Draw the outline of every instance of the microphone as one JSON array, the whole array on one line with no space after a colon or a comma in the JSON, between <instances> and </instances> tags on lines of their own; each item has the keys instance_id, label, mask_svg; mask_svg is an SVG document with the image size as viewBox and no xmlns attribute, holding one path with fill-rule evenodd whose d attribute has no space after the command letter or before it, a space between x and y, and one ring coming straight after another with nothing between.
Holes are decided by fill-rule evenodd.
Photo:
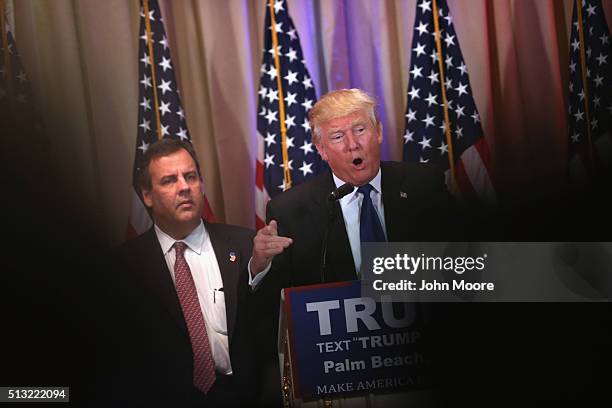
<instances>
[{"instance_id":1,"label":"microphone","mask_svg":"<svg viewBox=\"0 0 612 408\"><path fill-rule=\"evenodd\" d=\"M328 195L328 200L334 202L332 201L337 201L354 191L354 186L349 183L346 183L334 190Z\"/></svg>"},{"instance_id":2,"label":"microphone","mask_svg":"<svg viewBox=\"0 0 612 408\"><path fill-rule=\"evenodd\" d=\"M330 230L337 216L336 202L348 194L354 191L354 186L348 183L346 183L334 190L328 195L328 217L327 224L322 244L320 256L320 277L321 283L325 283L326 279L327 258L327 254L329 235Z\"/></svg>"}]
</instances>

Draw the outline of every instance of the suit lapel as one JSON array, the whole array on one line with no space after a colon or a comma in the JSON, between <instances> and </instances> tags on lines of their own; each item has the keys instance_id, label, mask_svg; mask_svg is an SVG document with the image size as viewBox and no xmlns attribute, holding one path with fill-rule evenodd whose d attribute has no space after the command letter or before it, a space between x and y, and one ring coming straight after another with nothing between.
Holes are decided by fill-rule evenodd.
<instances>
[{"instance_id":1,"label":"suit lapel","mask_svg":"<svg viewBox=\"0 0 612 408\"><path fill-rule=\"evenodd\" d=\"M314 226L316 230L316 234L320 237L321 241L324 236L327 225L328 209L327 204L328 206L327 196L332 189L335 188L330 172L327 176L322 178L320 183L317 184L312 195L313 206L306 206L310 212L310 225Z\"/></svg>"},{"instance_id":2,"label":"suit lapel","mask_svg":"<svg viewBox=\"0 0 612 408\"><path fill-rule=\"evenodd\" d=\"M145 252L140 256L144 261L144 269L145 277L144 281L153 297L160 300L163 305L164 310L168 312L181 330L186 331L187 330L177 293L160 246L157 238L153 229L150 229L147 233L145 248Z\"/></svg>"},{"instance_id":3,"label":"suit lapel","mask_svg":"<svg viewBox=\"0 0 612 408\"><path fill-rule=\"evenodd\" d=\"M352 280L356 278L356 275L352 253L339 201L332 204L335 206L336 216L330 228L328 242L326 277L326 281L333 281ZM330 170L318 185L313 198L316 204L312 208L311 219L312 225L317 225L317 232L322 243L328 222L329 214L329 202L327 198L330 192L336 188L331 172Z\"/></svg>"},{"instance_id":4,"label":"suit lapel","mask_svg":"<svg viewBox=\"0 0 612 408\"><path fill-rule=\"evenodd\" d=\"M234 331L236 318L238 297L237 291L239 275L241 272L239 266L243 264L240 258L243 254L240 253L239 249L230 242L227 235L218 230L215 225L204 223L210 237L211 242L219 267L223 284L226 312L228 339L231 345L232 336Z\"/></svg>"},{"instance_id":5,"label":"suit lapel","mask_svg":"<svg viewBox=\"0 0 612 408\"><path fill-rule=\"evenodd\" d=\"M417 212L418 204L415 198L414 191L409 190L408 181L401 172L396 171L385 163L381 161L381 170L384 212L388 239L390 241L405 241L410 228L415 228L411 221Z\"/></svg>"}]
</instances>

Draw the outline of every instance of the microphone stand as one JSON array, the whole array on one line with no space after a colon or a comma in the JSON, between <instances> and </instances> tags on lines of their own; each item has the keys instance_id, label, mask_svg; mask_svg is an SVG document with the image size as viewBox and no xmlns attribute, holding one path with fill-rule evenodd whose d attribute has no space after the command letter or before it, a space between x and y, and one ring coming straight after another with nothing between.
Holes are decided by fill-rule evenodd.
<instances>
[{"instance_id":1,"label":"microphone stand","mask_svg":"<svg viewBox=\"0 0 612 408\"><path fill-rule=\"evenodd\" d=\"M321 249L320 260L320 273L321 283L325 283L326 279L326 266L327 268L326 260L328 248L329 233L338 212L336 202L340 200L341 198L354 191L354 186L348 183L347 183L332 191L329 195L327 204L328 206L328 215L327 224Z\"/></svg>"},{"instance_id":2,"label":"microphone stand","mask_svg":"<svg viewBox=\"0 0 612 408\"><path fill-rule=\"evenodd\" d=\"M326 273L326 259L328 247L329 232L337 214L336 207L336 201L328 201L328 215L327 224L322 244L320 260L320 269L321 283L325 283Z\"/></svg>"}]
</instances>

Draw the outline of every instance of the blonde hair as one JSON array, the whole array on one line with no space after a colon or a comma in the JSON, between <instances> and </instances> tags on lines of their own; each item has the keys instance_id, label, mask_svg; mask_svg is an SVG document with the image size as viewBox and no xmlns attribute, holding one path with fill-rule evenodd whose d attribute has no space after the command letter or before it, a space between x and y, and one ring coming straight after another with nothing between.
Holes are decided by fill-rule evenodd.
<instances>
[{"instance_id":1,"label":"blonde hair","mask_svg":"<svg viewBox=\"0 0 612 408\"><path fill-rule=\"evenodd\" d=\"M313 107L308 114L313 140L316 144L320 140L321 134L321 126L328 121L338 118L350 115L361 110L365 110L374 125L378 125L379 121L376 112L376 101L369 95L360 89L355 88L351 89L343 89L332 91L322 96Z\"/></svg>"}]
</instances>

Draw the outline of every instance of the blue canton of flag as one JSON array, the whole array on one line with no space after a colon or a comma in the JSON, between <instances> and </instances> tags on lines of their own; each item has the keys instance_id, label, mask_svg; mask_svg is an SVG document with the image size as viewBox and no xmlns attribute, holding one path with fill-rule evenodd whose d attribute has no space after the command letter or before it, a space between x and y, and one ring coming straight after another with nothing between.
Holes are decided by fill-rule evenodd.
<instances>
[{"instance_id":1,"label":"blue canton of flag","mask_svg":"<svg viewBox=\"0 0 612 408\"><path fill-rule=\"evenodd\" d=\"M34 101L31 84L20 59L17 48L11 29L6 20L3 20L6 37L2 38L2 43L0 47L0 100L2 103L7 102L11 99L11 103L22 105L32 104ZM0 18L4 19L4 15L0 12ZM10 66L5 66L5 61L9 62ZM4 54L8 52L8 57ZM6 44L3 43L6 38ZM8 94L12 91L12 95Z\"/></svg>"},{"instance_id":2,"label":"blue canton of flag","mask_svg":"<svg viewBox=\"0 0 612 408\"><path fill-rule=\"evenodd\" d=\"M5 138L3 150L8 155L7 159L21 163L21 160L26 160L33 166L45 166L49 148L49 142L43 132L43 124L31 82L22 63L10 25L4 15L4 11L0 6L0 123L6 134L11 136ZM37 174L33 170L31 174Z\"/></svg>"},{"instance_id":3,"label":"blue canton of flag","mask_svg":"<svg viewBox=\"0 0 612 408\"><path fill-rule=\"evenodd\" d=\"M584 178L584 170L589 168L594 169L610 162L611 145L610 136L612 124L612 40L600 0L583 0L581 4L583 43L581 41L579 19L575 1L572 22L572 31L570 43L569 86L569 141L570 169L575 177ZM586 91L583 85L583 69L582 52L584 52L586 72ZM589 143L590 136L592 148Z\"/></svg>"},{"instance_id":4,"label":"blue canton of flag","mask_svg":"<svg viewBox=\"0 0 612 408\"><path fill-rule=\"evenodd\" d=\"M258 102L257 126L258 134L258 155L256 169L256 220L258 229L265 224L265 207L269 199L291 187L285 184L279 102L283 102L285 111L286 143L288 158L288 167L291 174L291 185L297 185L319 173L324 165L313 144L307 114L316 101L316 95L312 80L305 65L298 35L288 11L286 2L282 0L267 0L266 5L267 10L264 27L264 46ZM279 59L280 71L276 65L272 29L276 33L278 44L276 51ZM269 6L273 6L275 23L273 25ZM279 77L281 81L281 90L278 85Z\"/></svg>"},{"instance_id":5,"label":"blue canton of flag","mask_svg":"<svg viewBox=\"0 0 612 408\"><path fill-rule=\"evenodd\" d=\"M139 83L138 128L133 173L133 184L134 188L128 230L128 237L133 237L146 231L152 225L152 221L143 203L137 181L137 175L144 155L149 145L161 138L173 138L191 142L182 106L172 63L168 40L166 36L160 9L157 0L141 0L139 50ZM212 212L205 196L205 207L202 215L208 219L212 219ZM148 20L150 24L150 32L147 27L143 1L148 2Z\"/></svg>"},{"instance_id":6,"label":"blue canton of flag","mask_svg":"<svg viewBox=\"0 0 612 408\"><path fill-rule=\"evenodd\" d=\"M19 122L27 122L27 125L36 133L42 134L42 122L39 115L31 82L21 61L13 34L10 26L4 15L4 10L0 10L0 17L2 24L0 24L4 31L0 45L0 106L2 106L2 115L8 115L5 119L8 123L23 124Z\"/></svg>"},{"instance_id":7,"label":"blue canton of flag","mask_svg":"<svg viewBox=\"0 0 612 408\"><path fill-rule=\"evenodd\" d=\"M450 169L449 158L449 148L447 140L440 70L433 11L435 3L430 0L418 1L413 37L405 125L403 159L409 162L436 163L446 170ZM444 85L446 93L452 145L456 172L457 185L462 195L475 195L490 199L495 195L488 170L488 150L484 137L479 114L473 97L466 65L461 52L448 7L445 0L437 0L443 67Z\"/></svg>"}]
</instances>

